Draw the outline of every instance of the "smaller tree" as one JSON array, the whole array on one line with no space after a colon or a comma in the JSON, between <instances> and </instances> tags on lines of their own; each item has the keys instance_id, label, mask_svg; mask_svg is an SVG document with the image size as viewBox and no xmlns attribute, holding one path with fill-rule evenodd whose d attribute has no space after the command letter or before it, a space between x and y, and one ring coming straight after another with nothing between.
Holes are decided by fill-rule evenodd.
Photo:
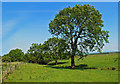
<instances>
[{"instance_id":1,"label":"smaller tree","mask_svg":"<svg viewBox=\"0 0 120 84\"><path fill-rule=\"evenodd\" d=\"M38 59L37 56L38 51L39 47L39 44L35 43L32 43L32 44L28 50L26 54L26 57L29 63L38 63L37 60Z\"/></svg>"},{"instance_id":2,"label":"smaller tree","mask_svg":"<svg viewBox=\"0 0 120 84\"><path fill-rule=\"evenodd\" d=\"M63 59L63 55L65 59L67 57L66 53L68 53L69 46L68 45L65 40L55 37L52 38L49 38L48 40L44 42L44 45L50 46L49 47L48 49L50 54L51 55L53 60L55 60L56 65L57 63L58 58L59 59Z\"/></svg>"},{"instance_id":3,"label":"smaller tree","mask_svg":"<svg viewBox=\"0 0 120 84\"><path fill-rule=\"evenodd\" d=\"M4 54L6 55L2 56L2 62L11 62L11 57L10 59L9 54Z\"/></svg>"},{"instance_id":4,"label":"smaller tree","mask_svg":"<svg viewBox=\"0 0 120 84\"><path fill-rule=\"evenodd\" d=\"M44 44L43 45L41 44L33 43L32 45L26 54L26 59L27 57L28 62L42 64L46 64L50 61L51 61L49 54L47 51L48 51L48 46Z\"/></svg>"},{"instance_id":5,"label":"smaller tree","mask_svg":"<svg viewBox=\"0 0 120 84\"><path fill-rule=\"evenodd\" d=\"M10 59L11 57L11 62L19 61L23 61L24 53L24 51L23 53L21 49L14 49L10 51L9 54Z\"/></svg>"}]
</instances>

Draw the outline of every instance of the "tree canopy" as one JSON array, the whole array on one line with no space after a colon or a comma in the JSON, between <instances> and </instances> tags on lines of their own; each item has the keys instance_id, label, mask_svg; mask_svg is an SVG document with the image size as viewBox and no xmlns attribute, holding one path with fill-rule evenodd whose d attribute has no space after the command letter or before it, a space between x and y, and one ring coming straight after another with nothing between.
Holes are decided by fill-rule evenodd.
<instances>
[{"instance_id":1,"label":"tree canopy","mask_svg":"<svg viewBox=\"0 0 120 84\"><path fill-rule=\"evenodd\" d=\"M104 25L103 26L102 14L100 14L100 12L93 7L95 6L85 5L77 5L72 8L70 6L61 10L60 10L58 14L57 13L55 17L49 24L49 32L54 35L57 36L62 37L60 38L66 39L66 41L70 44L71 52L71 67L73 68L75 67L74 58L75 55L77 51L79 51L81 56L81 58L88 54L91 51L96 51L100 52L104 45L104 42L108 43L108 39L109 35L108 34L109 32L101 29Z\"/></svg>"},{"instance_id":2,"label":"tree canopy","mask_svg":"<svg viewBox=\"0 0 120 84\"><path fill-rule=\"evenodd\" d=\"M69 45L65 42L67 41L57 37L52 37L54 38L49 38L48 40L44 42L45 43L43 44L48 46L48 50L50 50L46 52L49 52L52 57L52 59L56 61L56 65L57 64L57 60L60 59L65 59L69 57Z\"/></svg>"},{"instance_id":3,"label":"tree canopy","mask_svg":"<svg viewBox=\"0 0 120 84\"><path fill-rule=\"evenodd\" d=\"M18 49L9 50L11 51L7 54L6 54L2 57L2 61L5 62L5 61L8 62L21 61L25 60L24 59L24 52L21 51L23 50L16 48Z\"/></svg>"}]
</instances>

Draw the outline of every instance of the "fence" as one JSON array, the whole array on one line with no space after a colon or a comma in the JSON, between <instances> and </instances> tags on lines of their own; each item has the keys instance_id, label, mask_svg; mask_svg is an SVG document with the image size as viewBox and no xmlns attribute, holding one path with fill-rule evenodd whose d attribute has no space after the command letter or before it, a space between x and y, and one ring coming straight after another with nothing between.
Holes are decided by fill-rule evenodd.
<instances>
[{"instance_id":1,"label":"fence","mask_svg":"<svg viewBox=\"0 0 120 84\"><path fill-rule=\"evenodd\" d=\"M15 73L16 68L23 63L21 61L20 63L14 64L7 63L6 68L3 69L2 74L2 80L6 79L8 75L13 73L14 71Z\"/></svg>"},{"instance_id":2,"label":"fence","mask_svg":"<svg viewBox=\"0 0 120 84\"><path fill-rule=\"evenodd\" d=\"M2 83L2 60L0 55L0 84Z\"/></svg>"}]
</instances>

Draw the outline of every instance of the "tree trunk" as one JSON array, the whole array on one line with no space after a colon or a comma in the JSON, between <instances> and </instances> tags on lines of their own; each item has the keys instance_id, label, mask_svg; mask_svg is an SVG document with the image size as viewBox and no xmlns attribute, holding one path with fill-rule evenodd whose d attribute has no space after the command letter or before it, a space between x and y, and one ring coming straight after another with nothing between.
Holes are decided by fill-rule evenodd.
<instances>
[{"instance_id":1,"label":"tree trunk","mask_svg":"<svg viewBox=\"0 0 120 84\"><path fill-rule=\"evenodd\" d=\"M58 63L56 59L55 62L56 66Z\"/></svg>"},{"instance_id":2,"label":"tree trunk","mask_svg":"<svg viewBox=\"0 0 120 84\"><path fill-rule=\"evenodd\" d=\"M75 68L74 56L74 54L72 54L71 59L71 68Z\"/></svg>"},{"instance_id":3,"label":"tree trunk","mask_svg":"<svg viewBox=\"0 0 120 84\"><path fill-rule=\"evenodd\" d=\"M77 40L76 38L74 43L73 40L73 38L71 38L71 46L72 50L71 61L71 68L75 68L75 65L74 58L77 47Z\"/></svg>"}]
</instances>

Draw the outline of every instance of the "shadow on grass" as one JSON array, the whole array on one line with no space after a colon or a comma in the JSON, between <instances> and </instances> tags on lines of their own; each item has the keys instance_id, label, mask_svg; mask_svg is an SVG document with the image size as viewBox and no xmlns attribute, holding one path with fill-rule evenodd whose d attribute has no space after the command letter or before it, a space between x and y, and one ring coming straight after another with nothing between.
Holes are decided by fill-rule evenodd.
<instances>
[{"instance_id":1,"label":"shadow on grass","mask_svg":"<svg viewBox=\"0 0 120 84\"><path fill-rule=\"evenodd\" d=\"M58 64L56 65L62 64L69 63L67 62L58 62ZM57 64L54 62L50 63L47 65L55 65Z\"/></svg>"},{"instance_id":2,"label":"shadow on grass","mask_svg":"<svg viewBox=\"0 0 120 84\"><path fill-rule=\"evenodd\" d=\"M74 69L71 68L71 66L59 65L54 66L51 64L48 65L43 67L48 67L58 69L68 69L75 70L79 70L92 69L98 69L95 67L89 67L87 66L89 65L85 64L76 65ZM62 63L61 61L60 64L64 64L64 62ZM58 62L58 64L59 64L59 63ZM54 65L55 65L55 64L54 63Z\"/></svg>"}]
</instances>

